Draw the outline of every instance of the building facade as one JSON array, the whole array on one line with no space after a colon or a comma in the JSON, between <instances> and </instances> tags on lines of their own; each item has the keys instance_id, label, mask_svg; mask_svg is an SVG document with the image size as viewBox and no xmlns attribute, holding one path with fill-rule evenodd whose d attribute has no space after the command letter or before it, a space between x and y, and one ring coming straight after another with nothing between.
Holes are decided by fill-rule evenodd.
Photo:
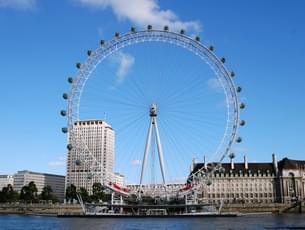
<instances>
[{"instance_id":1,"label":"building facade","mask_svg":"<svg viewBox=\"0 0 305 230\"><path fill-rule=\"evenodd\" d=\"M207 203L221 204L221 202L228 203L267 203L284 202L286 203L305 199L305 161L298 161L285 158L278 162L274 154L272 156L272 162L268 163L248 163L246 156L243 163L235 163L233 158L230 163L223 163L220 171L213 173L210 179L211 183L210 185L203 186L201 190L197 193L198 200ZM208 167L208 165L204 163L193 163L193 173L204 167Z\"/></svg>"},{"instance_id":2,"label":"building facade","mask_svg":"<svg viewBox=\"0 0 305 230\"><path fill-rule=\"evenodd\" d=\"M8 186L6 185L11 184L13 187L14 182L14 178L13 175L0 175L0 190L2 190L2 188Z\"/></svg>"},{"instance_id":3,"label":"building facade","mask_svg":"<svg viewBox=\"0 0 305 230\"><path fill-rule=\"evenodd\" d=\"M74 124L75 135L80 136L83 142L82 145L88 150L99 163L99 168L96 168L93 176L90 169L92 166L91 162L84 162L84 155L86 154L84 149L77 148L73 148L68 152L67 163L67 169L66 186L73 184L79 189L81 187L86 188L91 195L93 183L107 181L117 181L123 184L124 178L120 175L113 172L115 156L115 132L109 124L101 120L88 120L76 122Z\"/></svg>"},{"instance_id":4,"label":"building facade","mask_svg":"<svg viewBox=\"0 0 305 230\"><path fill-rule=\"evenodd\" d=\"M53 190L53 194L56 196L59 201L63 201L64 199L65 185L65 176L59 175L50 174L34 172L26 170L22 170L24 171L18 171L14 176L14 181L13 186L15 191L20 192L22 188L22 187L27 185L31 182L33 181L37 187L38 193L41 193L44 187L46 186L50 186Z\"/></svg>"},{"instance_id":5,"label":"building facade","mask_svg":"<svg viewBox=\"0 0 305 230\"><path fill-rule=\"evenodd\" d=\"M282 159L284 160L279 161L279 165L278 163L279 169L279 183L278 188L280 196L280 201L283 203L287 203L292 202L298 200L304 200L305 198L305 161L292 160L287 158Z\"/></svg>"}]
</instances>

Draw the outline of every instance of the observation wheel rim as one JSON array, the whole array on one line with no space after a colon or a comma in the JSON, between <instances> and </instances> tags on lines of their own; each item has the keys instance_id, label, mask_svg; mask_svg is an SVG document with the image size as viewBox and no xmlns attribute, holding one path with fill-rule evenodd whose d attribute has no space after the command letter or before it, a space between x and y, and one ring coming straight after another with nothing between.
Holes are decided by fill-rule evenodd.
<instances>
[{"instance_id":1,"label":"observation wheel rim","mask_svg":"<svg viewBox=\"0 0 305 230\"><path fill-rule=\"evenodd\" d=\"M75 133L73 129L74 122L79 121L80 100L87 81L99 64L112 54L124 48L125 47L134 45L138 43L153 42L163 42L172 44L183 48L200 57L205 64L208 64L214 73L221 82L226 97L227 109L227 116L226 129L217 149L215 155L219 152L225 150L211 171L213 172L219 168L222 161L228 154L237 136L237 130L239 125L240 117L238 94L237 95L235 84L227 68L218 56L206 46L200 42L184 34L166 30L147 29L149 30L132 31L121 36L120 35L103 44L89 55L85 62L80 67L73 81L68 100L68 110L67 114L68 118L68 134L73 140ZM194 174L190 175L190 177L194 178L198 176L198 174L203 172L203 167ZM85 148L91 155L92 159L96 160L86 145ZM216 73L214 68L216 68L218 72ZM228 93L230 93L231 97L230 99ZM223 80L219 78L223 76ZM229 113L233 111L230 115Z\"/></svg>"}]
</instances>

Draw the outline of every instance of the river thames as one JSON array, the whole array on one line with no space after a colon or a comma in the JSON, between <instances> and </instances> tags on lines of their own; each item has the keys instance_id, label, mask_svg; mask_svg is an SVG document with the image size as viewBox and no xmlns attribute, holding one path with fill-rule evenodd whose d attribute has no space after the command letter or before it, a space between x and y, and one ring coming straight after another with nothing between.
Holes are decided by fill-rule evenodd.
<instances>
[{"instance_id":1,"label":"river thames","mask_svg":"<svg viewBox=\"0 0 305 230\"><path fill-rule=\"evenodd\" d=\"M252 215L236 217L202 218L131 218L125 219L97 218L62 218L42 216L18 215L0 215L0 230L36 230L43 229L50 230L56 229L60 230L81 229L86 229L90 230L97 229L106 229L117 230L126 229L130 230L141 229L198 229L215 229L220 230L224 229L228 230L247 229L251 230L270 229L305 229L305 215L297 214L273 215L270 214L266 215Z\"/></svg>"}]
</instances>

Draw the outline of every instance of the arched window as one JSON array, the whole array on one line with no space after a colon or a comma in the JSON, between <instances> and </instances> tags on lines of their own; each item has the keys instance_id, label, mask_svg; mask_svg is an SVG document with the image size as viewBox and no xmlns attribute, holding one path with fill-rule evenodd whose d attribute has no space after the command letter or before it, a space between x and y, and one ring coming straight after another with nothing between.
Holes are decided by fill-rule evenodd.
<instances>
[{"instance_id":1,"label":"arched window","mask_svg":"<svg viewBox=\"0 0 305 230\"><path fill-rule=\"evenodd\" d=\"M295 177L294 173L290 172L288 175L289 179L288 180L288 195L292 198L296 198L296 186Z\"/></svg>"}]
</instances>

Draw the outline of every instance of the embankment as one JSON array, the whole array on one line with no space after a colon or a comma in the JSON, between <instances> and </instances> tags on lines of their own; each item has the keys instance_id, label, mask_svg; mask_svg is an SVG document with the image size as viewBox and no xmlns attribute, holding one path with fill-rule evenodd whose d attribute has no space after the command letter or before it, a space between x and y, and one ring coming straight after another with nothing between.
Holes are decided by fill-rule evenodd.
<instances>
[{"instance_id":1,"label":"embankment","mask_svg":"<svg viewBox=\"0 0 305 230\"><path fill-rule=\"evenodd\" d=\"M82 210L79 204L74 204L0 204L0 214L31 214L52 215L56 215L59 213L63 214L64 213L74 214L77 215L82 214ZM297 213L301 213L299 212L305 213L305 205L294 207L290 204L231 204L229 205L224 205L221 212L229 212L252 213L280 213L284 212Z\"/></svg>"},{"instance_id":2,"label":"embankment","mask_svg":"<svg viewBox=\"0 0 305 230\"><path fill-rule=\"evenodd\" d=\"M0 204L0 214L33 214L52 215L56 215L59 213L81 214L82 212L80 205L74 204Z\"/></svg>"}]
</instances>

